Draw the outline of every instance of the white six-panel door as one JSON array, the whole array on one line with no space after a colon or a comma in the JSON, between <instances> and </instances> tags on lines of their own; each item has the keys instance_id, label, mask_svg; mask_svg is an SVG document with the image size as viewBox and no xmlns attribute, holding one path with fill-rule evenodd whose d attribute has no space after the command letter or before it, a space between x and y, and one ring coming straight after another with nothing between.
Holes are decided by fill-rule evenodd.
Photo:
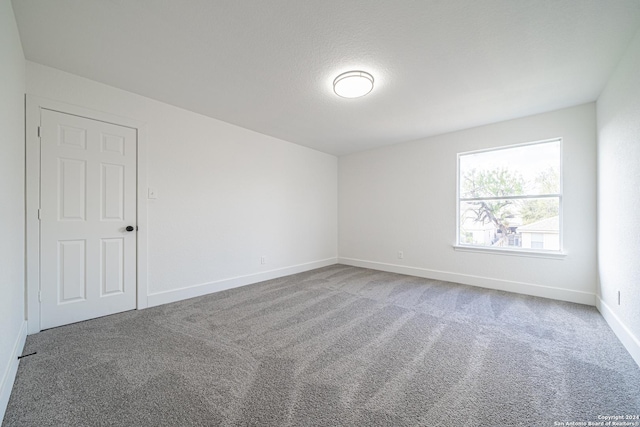
<instances>
[{"instance_id":1,"label":"white six-panel door","mask_svg":"<svg viewBox=\"0 0 640 427\"><path fill-rule=\"evenodd\" d=\"M136 305L136 130L130 128L54 111L41 109L41 185L40 218L41 328L44 329L133 309Z\"/></svg>"}]
</instances>

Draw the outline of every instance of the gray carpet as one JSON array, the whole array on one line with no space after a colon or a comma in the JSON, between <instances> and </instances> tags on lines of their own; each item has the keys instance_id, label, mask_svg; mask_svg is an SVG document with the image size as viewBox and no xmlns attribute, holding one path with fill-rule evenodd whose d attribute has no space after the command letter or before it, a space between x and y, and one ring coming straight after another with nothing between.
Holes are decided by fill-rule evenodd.
<instances>
[{"instance_id":1,"label":"gray carpet","mask_svg":"<svg viewBox=\"0 0 640 427\"><path fill-rule=\"evenodd\" d=\"M551 426L570 421L597 421L599 415L640 415L640 370L595 309L585 306L340 265L333 266L142 311L134 311L53 329L28 337L25 352L38 354L22 359L3 426L283 426Z\"/></svg>"}]
</instances>

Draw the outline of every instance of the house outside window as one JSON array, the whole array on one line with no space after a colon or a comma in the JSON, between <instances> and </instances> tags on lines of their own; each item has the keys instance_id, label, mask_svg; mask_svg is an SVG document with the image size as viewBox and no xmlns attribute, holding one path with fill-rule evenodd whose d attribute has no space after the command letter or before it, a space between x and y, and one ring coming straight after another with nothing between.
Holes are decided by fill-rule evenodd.
<instances>
[{"instance_id":1,"label":"house outside window","mask_svg":"<svg viewBox=\"0 0 640 427\"><path fill-rule=\"evenodd\" d=\"M559 217L552 217L519 228L518 230L522 236L522 248L553 250L559 250L560 246L559 231Z\"/></svg>"},{"instance_id":2,"label":"house outside window","mask_svg":"<svg viewBox=\"0 0 640 427\"><path fill-rule=\"evenodd\" d=\"M521 251L561 252L561 218L562 206L561 165L562 139L549 140L458 154L458 246Z\"/></svg>"}]
</instances>

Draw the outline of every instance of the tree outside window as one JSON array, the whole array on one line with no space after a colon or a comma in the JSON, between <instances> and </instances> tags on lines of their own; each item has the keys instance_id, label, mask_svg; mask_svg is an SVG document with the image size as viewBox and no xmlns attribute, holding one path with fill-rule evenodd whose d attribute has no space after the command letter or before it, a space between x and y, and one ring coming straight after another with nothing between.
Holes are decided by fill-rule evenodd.
<instances>
[{"instance_id":1,"label":"tree outside window","mask_svg":"<svg viewBox=\"0 0 640 427\"><path fill-rule=\"evenodd\" d=\"M560 236L559 221L561 209L561 139L552 140L468 153L458 154L459 187L458 192L458 233L460 245L514 249L553 250L560 251Z\"/></svg>"}]
</instances>

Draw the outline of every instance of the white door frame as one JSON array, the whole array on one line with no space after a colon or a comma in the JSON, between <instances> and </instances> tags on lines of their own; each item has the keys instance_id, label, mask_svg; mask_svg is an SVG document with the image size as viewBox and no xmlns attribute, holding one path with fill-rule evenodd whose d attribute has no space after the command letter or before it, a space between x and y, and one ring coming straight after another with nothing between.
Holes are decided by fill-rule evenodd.
<instances>
[{"instance_id":1,"label":"white door frame","mask_svg":"<svg viewBox=\"0 0 640 427\"><path fill-rule=\"evenodd\" d=\"M39 333L41 329L40 308L40 231L38 213L40 206L40 141L39 132L41 109L47 109L135 129L137 133L137 187L136 191L137 201L137 243L136 266L137 292L136 309L147 308L147 237L147 165L146 142L146 125L140 121L26 94L26 101L26 248L26 311L28 334Z\"/></svg>"}]
</instances>

